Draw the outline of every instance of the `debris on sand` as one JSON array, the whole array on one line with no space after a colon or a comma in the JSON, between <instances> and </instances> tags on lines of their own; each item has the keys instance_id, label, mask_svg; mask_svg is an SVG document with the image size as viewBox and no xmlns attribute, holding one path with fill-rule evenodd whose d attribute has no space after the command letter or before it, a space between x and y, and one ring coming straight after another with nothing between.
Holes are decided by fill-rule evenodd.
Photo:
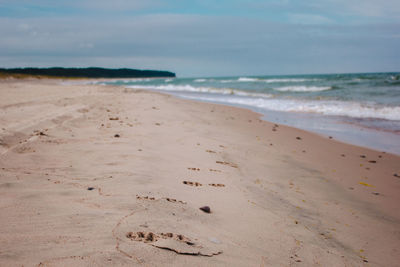
<instances>
[{"instance_id":1,"label":"debris on sand","mask_svg":"<svg viewBox=\"0 0 400 267\"><path fill-rule=\"evenodd\" d=\"M211 210L209 206L202 206L204 207L200 207L199 209L206 213L211 213Z\"/></svg>"}]
</instances>

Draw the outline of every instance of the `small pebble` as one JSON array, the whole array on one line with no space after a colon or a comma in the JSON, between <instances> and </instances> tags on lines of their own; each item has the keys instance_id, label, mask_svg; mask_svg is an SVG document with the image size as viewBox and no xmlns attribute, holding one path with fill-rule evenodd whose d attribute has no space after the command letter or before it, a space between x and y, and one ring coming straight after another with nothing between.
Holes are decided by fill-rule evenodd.
<instances>
[{"instance_id":1,"label":"small pebble","mask_svg":"<svg viewBox=\"0 0 400 267\"><path fill-rule=\"evenodd\" d=\"M114 136L115 138L119 138L121 136L119 134L115 134Z\"/></svg>"},{"instance_id":2,"label":"small pebble","mask_svg":"<svg viewBox=\"0 0 400 267\"><path fill-rule=\"evenodd\" d=\"M211 213L210 207L208 206L202 206L204 207L200 207L199 209L206 213Z\"/></svg>"},{"instance_id":3,"label":"small pebble","mask_svg":"<svg viewBox=\"0 0 400 267\"><path fill-rule=\"evenodd\" d=\"M87 190L91 191L95 189L94 187L88 187Z\"/></svg>"}]
</instances>

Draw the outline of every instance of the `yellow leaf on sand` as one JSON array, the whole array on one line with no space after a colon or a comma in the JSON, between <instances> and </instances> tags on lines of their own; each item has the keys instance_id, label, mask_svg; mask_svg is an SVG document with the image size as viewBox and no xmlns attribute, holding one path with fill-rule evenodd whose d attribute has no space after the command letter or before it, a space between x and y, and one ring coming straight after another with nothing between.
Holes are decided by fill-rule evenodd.
<instances>
[{"instance_id":1,"label":"yellow leaf on sand","mask_svg":"<svg viewBox=\"0 0 400 267\"><path fill-rule=\"evenodd\" d=\"M359 184L369 187L375 187L372 185L368 184L364 182L359 182Z\"/></svg>"}]
</instances>

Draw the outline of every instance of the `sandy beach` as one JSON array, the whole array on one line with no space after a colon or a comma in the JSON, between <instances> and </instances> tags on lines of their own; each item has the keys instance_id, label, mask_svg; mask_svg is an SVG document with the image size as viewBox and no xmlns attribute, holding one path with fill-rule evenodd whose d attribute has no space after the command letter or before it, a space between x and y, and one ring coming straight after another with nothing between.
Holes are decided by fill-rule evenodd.
<instances>
[{"instance_id":1,"label":"sandy beach","mask_svg":"<svg viewBox=\"0 0 400 267\"><path fill-rule=\"evenodd\" d=\"M261 120L259 114L240 108L184 100L160 93L109 86L61 84L59 80L27 80L0 80L0 266L400 266L400 157L392 154L349 145L311 133Z\"/></svg>"}]
</instances>

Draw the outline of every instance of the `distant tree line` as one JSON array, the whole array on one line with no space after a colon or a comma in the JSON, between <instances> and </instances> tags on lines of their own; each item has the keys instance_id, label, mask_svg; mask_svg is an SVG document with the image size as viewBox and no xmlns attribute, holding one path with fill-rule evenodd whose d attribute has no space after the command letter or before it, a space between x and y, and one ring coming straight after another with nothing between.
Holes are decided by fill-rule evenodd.
<instances>
[{"instance_id":1,"label":"distant tree line","mask_svg":"<svg viewBox=\"0 0 400 267\"><path fill-rule=\"evenodd\" d=\"M165 77L176 77L175 73L167 71L151 70L141 70L124 68L116 69L110 69L93 67L85 68L69 68L53 67L51 68L0 68L0 72L10 74L20 74L38 76L66 77L93 78L142 78Z\"/></svg>"}]
</instances>

